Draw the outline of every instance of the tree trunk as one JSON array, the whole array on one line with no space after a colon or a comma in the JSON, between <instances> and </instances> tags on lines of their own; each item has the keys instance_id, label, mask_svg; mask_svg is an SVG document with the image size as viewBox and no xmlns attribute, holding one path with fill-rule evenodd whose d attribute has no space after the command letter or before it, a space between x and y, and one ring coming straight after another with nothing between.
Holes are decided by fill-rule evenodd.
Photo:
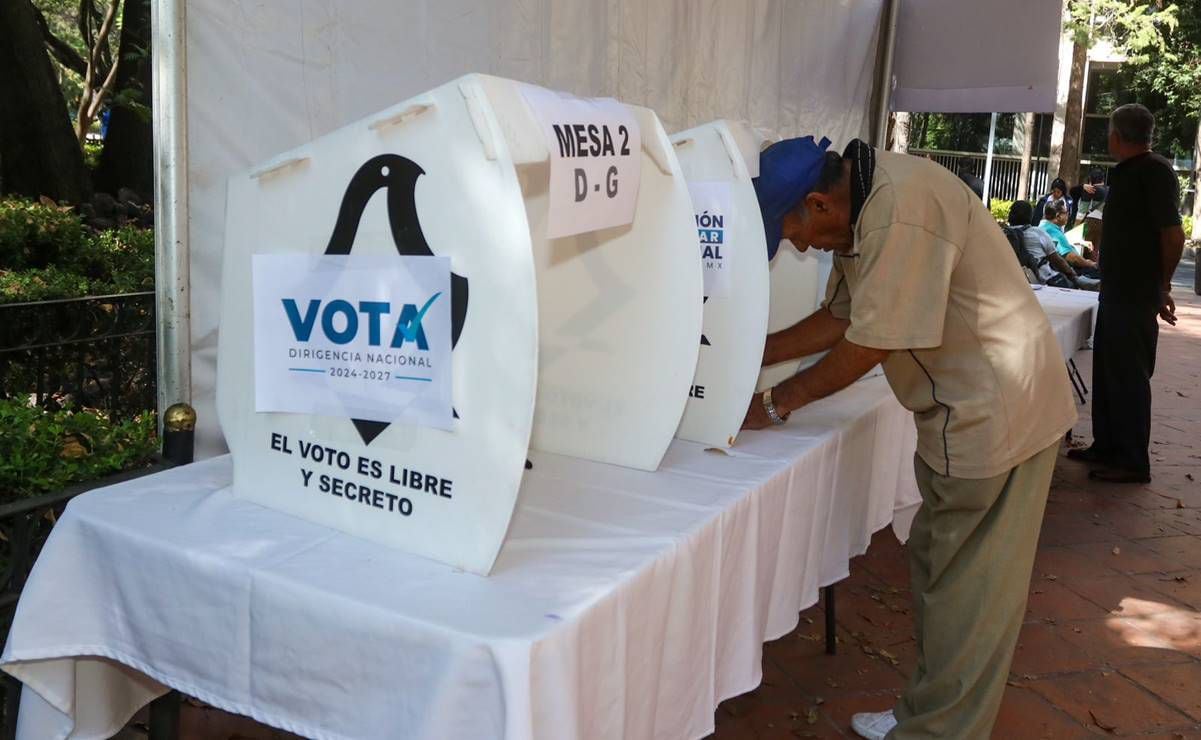
<instances>
[{"instance_id":1,"label":"tree trunk","mask_svg":"<svg viewBox=\"0 0 1201 740\"><path fill-rule=\"evenodd\" d=\"M901 153L908 153L909 145L911 119L910 114L905 112L897 112L895 115L895 121L893 151Z\"/></svg>"},{"instance_id":2,"label":"tree trunk","mask_svg":"<svg viewBox=\"0 0 1201 740\"><path fill-rule=\"evenodd\" d=\"M44 43L34 10L29 0L0 0L0 68L6 71L0 75L0 191L36 197L43 195L59 200L78 202L86 199L89 193L88 175L72 127L65 102Z\"/></svg>"},{"instance_id":3,"label":"tree trunk","mask_svg":"<svg viewBox=\"0 0 1201 740\"><path fill-rule=\"evenodd\" d=\"M1087 46L1078 42L1073 44L1071 64L1071 70L1064 124L1064 133L1059 165L1057 174L1070 186L1079 181L1080 157L1080 144L1082 136L1083 118L1083 91L1088 50Z\"/></svg>"},{"instance_id":4,"label":"tree trunk","mask_svg":"<svg viewBox=\"0 0 1201 740\"><path fill-rule=\"evenodd\" d=\"M150 202L154 192L152 132L149 110L151 104L152 70L150 51L150 0L126 0L122 17L122 30L118 55L119 64L114 96L130 99L144 107L140 109L117 102L112 105L106 137L94 178L96 190L115 194L121 186L131 189Z\"/></svg>"},{"instance_id":5,"label":"tree trunk","mask_svg":"<svg viewBox=\"0 0 1201 740\"><path fill-rule=\"evenodd\" d=\"M1018 200L1025 200L1029 198L1032 159L1035 143L1035 113L1026 113L1022 119L1023 123L1023 144L1018 186Z\"/></svg>"}]
</instances>

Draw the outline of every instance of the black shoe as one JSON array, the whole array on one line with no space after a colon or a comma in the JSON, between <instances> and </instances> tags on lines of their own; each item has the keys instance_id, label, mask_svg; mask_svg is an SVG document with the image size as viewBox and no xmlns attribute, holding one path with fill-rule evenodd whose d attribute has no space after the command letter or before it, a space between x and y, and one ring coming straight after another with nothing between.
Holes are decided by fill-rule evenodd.
<instances>
[{"instance_id":1,"label":"black shoe","mask_svg":"<svg viewBox=\"0 0 1201 740\"><path fill-rule=\"evenodd\" d=\"M1151 482L1151 477L1149 472L1120 468L1107 468L1103 469L1090 471L1089 476L1090 480L1113 483L1131 483L1146 484Z\"/></svg>"},{"instance_id":2,"label":"black shoe","mask_svg":"<svg viewBox=\"0 0 1201 740\"><path fill-rule=\"evenodd\" d=\"M1091 464L1104 464L1108 462L1108 457L1097 449L1095 445L1085 448L1068 449L1067 453L1067 458Z\"/></svg>"}]
</instances>

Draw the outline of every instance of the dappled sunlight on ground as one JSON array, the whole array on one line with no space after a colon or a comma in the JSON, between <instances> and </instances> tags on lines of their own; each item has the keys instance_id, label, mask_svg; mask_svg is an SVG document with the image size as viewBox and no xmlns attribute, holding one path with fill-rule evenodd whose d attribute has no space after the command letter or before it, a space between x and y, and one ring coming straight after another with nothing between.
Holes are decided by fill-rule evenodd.
<instances>
[{"instance_id":1,"label":"dappled sunlight on ground","mask_svg":"<svg viewBox=\"0 0 1201 740\"><path fill-rule=\"evenodd\" d=\"M1173 650L1201 656L1201 614L1195 611L1158 602L1130 597L1122 600L1120 610L1121 617L1107 620L1105 624L1130 646Z\"/></svg>"}]
</instances>

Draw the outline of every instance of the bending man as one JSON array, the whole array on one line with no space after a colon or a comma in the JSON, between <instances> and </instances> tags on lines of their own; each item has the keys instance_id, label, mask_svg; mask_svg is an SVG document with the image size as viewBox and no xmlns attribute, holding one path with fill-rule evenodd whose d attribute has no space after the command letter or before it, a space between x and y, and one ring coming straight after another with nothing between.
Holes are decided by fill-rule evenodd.
<instances>
[{"instance_id":1,"label":"bending man","mask_svg":"<svg viewBox=\"0 0 1201 740\"><path fill-rule=\"evenodd\" d=\"M1062 356L1047 319L994 219L964 183L935 162L881 151L854 140L841 155L826 153L820 168L795 167L794 139L764 150L756 186L769 238L783 236L802 249L809 245L833 253L833 267L823 307L801 323L768 337L764 363L772 364L826 350L830 352L815 365L752 399L744 427L756 429L783 422L792 411L844 388L880 363L899 401L914 413L918 430L915 472L923 500L908 542L919 656L907 688L893 711L855 716L852 727L866 738L988 738L1000 704L1024 612L1035 550L1060 439L1077 419Z\"/></svg>"}]
</instances>

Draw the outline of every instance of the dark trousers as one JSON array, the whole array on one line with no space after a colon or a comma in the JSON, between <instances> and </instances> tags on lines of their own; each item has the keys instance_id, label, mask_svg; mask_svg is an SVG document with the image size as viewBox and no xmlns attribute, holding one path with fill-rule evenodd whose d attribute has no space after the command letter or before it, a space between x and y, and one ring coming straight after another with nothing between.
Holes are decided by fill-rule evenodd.
<instances>
[{"instance_id":1,"label":"dark trousers","mask_svg":"<svg viewBox=\"0 0 1201 740\"><path fill-rule=\"evenodd\" d=\"M1139 472L1150 473L1149 452L1151 413L1151 393L1150 380L1154 371L1158 333L1157 308L1150 306L1100 302L1094 341L1092 417L1095 446L1098 452L1118 467Z\"/></svg>"}]
</instances>

